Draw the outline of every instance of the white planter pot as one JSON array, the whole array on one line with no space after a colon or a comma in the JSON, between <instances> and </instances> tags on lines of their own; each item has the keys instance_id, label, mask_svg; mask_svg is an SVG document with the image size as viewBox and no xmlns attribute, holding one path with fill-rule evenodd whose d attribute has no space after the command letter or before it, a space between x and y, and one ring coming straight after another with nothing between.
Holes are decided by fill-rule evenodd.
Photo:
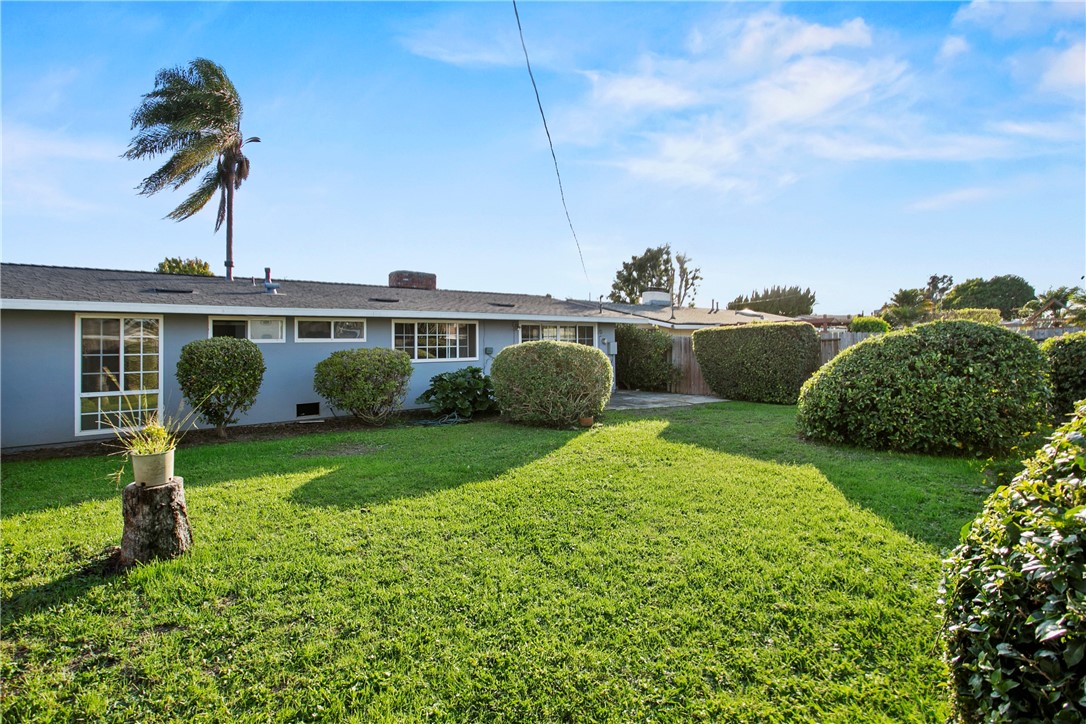
<instances>
[{"instance_id":1,"label":"white planter pot","mask_svg":"<svg viewBox=\"0 0 1086 724\"><path fill-rule=\"evenodd\" d=\"M174 477L174 448L165 452L146 455L130 454L132 464L134 481L147 487L154 487L164 485Z\"/></svg>"}]
</instances>

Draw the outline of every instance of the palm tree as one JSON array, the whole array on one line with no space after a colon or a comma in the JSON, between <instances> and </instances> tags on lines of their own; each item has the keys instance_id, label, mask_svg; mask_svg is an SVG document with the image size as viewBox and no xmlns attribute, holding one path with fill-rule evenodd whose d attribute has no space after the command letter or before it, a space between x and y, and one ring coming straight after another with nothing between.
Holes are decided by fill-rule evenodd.
<instances>
[{"instance_id":1,"label":"palm tree","mask_svg":"<svg viewBox=\"0 0 1086 724\"><path fill-rule=\"evenodd\" d=\"M215 228L216 233L226 221L226 279L233 279L233 194L249 175L250 163L242 151L244 144L261 141L258 137L243 138L240 128L242 105L236 89L221 66L205 58L196 58L185 68L180 67L160 70L156 76L154 90L144 95L142 103L132 114L132 129L139 129L123 156L131 160L171 153L170 158L137 187L141 195L151 195L167 187L178 189L211 165L197 188L166 217L178 221L189 218L201 210L218 190L220 199Z\"/></svg>"}]
</instances>

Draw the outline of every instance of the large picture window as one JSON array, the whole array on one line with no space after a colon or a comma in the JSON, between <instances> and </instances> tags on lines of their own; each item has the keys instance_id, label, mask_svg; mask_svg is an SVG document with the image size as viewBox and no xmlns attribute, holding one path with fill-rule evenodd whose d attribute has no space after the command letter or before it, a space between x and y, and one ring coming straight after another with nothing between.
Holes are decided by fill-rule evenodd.
<instances>
[{"instance_id":1,"label":"large picture window","mask_svg":"<svg viewBox=\"0 0 1086 724\"><path fill-rule=\"evenodd\" d=\"M573 342L590 346L595 346L595 327L591 325L531 324L522 324L520 328L521 342L548 340L553 341Z\"/></svg>"},{"instance_id":2,"label":"large picture window","mask_svg":"<svg viewBox=\"0 0 1086 724\"><path fill-rule=\"evenodd\" d=\"M86 317L78 317L79 357L78 399L79 403L78 432L95 432L123 427L123 423L141 424L149 414L160 412L160 332L161 320L157 318L133 317Z\"/></svg>"},{"instance_id":3,"label":"large picture window","mask_svg":"<svg viewBox=\"0 0 1086 724\"><path fill-rule=\"evenodd\" d=\"M477 359L477 327L476 323L458 322L394 322L394 348L408 353L412 360L464 360Z\"/></svg>"}]
</instances>

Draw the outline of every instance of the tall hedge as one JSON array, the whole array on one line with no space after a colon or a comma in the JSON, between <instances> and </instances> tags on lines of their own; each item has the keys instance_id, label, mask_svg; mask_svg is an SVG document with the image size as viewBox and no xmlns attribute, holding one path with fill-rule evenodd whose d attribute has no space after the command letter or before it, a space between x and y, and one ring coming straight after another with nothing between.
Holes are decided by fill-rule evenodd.
<instances>
[{"instance_id":1,"label":"tall hedge","mask_svg":"<svg viewBox=\"0 0 1086 724\"><path fill-rule=\"evenodd\" d=\"M937 321L867 339L851 347L830 361L804 385L799 401L797 420L801 433L809 437L872 448L922 452L995 452L1010 449L1024 433L1035 431L1048 417L1049 390L1045 361L1037 345L1028 338L993 325L964 321Z\"/></svg>"},{"instance_id":2,"label":"tall hedge","mask_svg":"<svg viewBox=\"0 0 1086 724\"><path fill-rule=\"evenodd\" d=\"M220 437L225 437L225 425L237 422L240 415L252 407L260 389L266 368L259 346L249 340L226 337L216 337L190 342L182 347L176 369L176 379L185 398L205 423L215 425Z\"/></svg>"},{"instance_id":3,"label":"tall hedge","mask_svg":"<svg viewBox=\"0 0 1086 724\"><path fill-rule=\"evenodd\" d=\"M720 327L697 330L693 334L694 353L704 378L715 394L726 399L785 404L795 404L803 383L821 366L820 338L814 327L806 322L783 322L779 323L760 323L731 327Z\"/></svg>"},{"instance_id":4,"label":"tall hedge","mask_svg":"<svg viewBox=\"0 0 1086 724\"><path fill-rule=\"evenodd\" d=\"M1039 346L1049 363L1050 378L1054 394L1053 409L1058 417L1073 412L1077 401L1086 398L1086 330L1067 334L1046 340Z\"/></svg>"},{"instance_id":5,"label":"tall hedge","mask_svg":"<svg viewBox=\"0 0 1086 724\"><path fill-rule=\"evenodd\" d=\"M998 488L986 502L982 513L963 534L963 542L947 560L941 592L945 609L943 630L955 720L961 722L1083 722L1086 716L1086 510L1086 407L1083 403L1071 421L1059 429L1025 465L1025 469L1007 486Z\"/></svg>"},{"instance_id":6,"label":"tall hedge","mask_svg":"<svg viewBox=\"0 0 1086 724\"><path fill-rule=\"evenodd\" d=\"M850 322L848 326L848 331L856 333L887 333L890 329L890 324L885 320L879 317L871 316L856 316Z\"/></svg>"},{"instance_id":7,"label":"tall hedge","mask_svg":"<svg viewBox=\"0 0 1086 724\"><path fill-rule=\"evenodd\" d=\"M606 355L599 349L571 342L537 341L505 347L495 358L490 369L495 396L503 415L514 422L542 426L564 426L575 422L581 417L594 416L602 412L610 396L613 380L611 365Z\"/></svg>"},{"instance_id":8,"label":"tall hedge","mask_svg":"<svg viewBox=\"0 0 1086 724\"><path fill-rule=\"evenodd\" d=\"M672 335L657 328L643 328L628 324L616 325L615 337L618 347L615 363L616 384L623 389L650 391L666 391L677 376L677 368L669 361L672 348Z\"/></svg>"}]
</instances>

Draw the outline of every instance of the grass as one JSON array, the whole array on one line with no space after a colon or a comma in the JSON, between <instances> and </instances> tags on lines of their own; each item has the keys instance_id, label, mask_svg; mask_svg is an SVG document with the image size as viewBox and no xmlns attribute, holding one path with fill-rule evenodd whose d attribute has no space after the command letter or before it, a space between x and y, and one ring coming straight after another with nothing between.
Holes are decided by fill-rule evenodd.
<instances>
[{"instance_id":1,"label":"grass","mask_svg":"<svg viewBox=\"0 0 1086 724\"><path fill-rule=\"evenodd\" d=\"M803 443L794 436L794 407L725 403L678 410L607 414L606 423L587 431L538 430L490 422L443 428L408 427L179 449L195 543L188 556L103 576L100 562L121 535L119 492L107 478L116 461L93 458L8 463L3 466L2 658L3 721L314 721L478 721L943 721L947 713L936 601L940 557L982 503L977 465L968 461L858 451Z\"/></svg>"}]
</instances>

